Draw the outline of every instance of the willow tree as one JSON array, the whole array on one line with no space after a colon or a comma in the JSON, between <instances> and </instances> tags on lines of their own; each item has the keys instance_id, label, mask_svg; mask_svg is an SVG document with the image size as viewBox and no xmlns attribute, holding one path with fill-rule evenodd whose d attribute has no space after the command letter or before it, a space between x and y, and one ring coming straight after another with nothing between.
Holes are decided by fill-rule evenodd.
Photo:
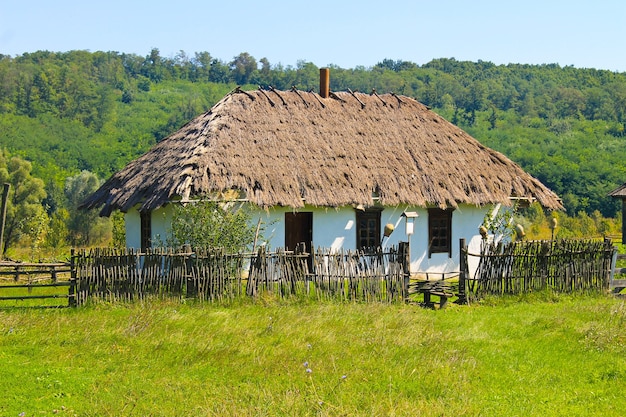
<instances>
[{"instance_id":1,"label":"willow tree","mask_svg":"<svg viewBox=\"0 0 626 417\"><path fill-rule=\"evenodd\" d=\"M100 181L95 174L85 170L83 170L80 174L66 179L64 191L67 199L69 215L68 224L69 237L70 243L74 246L87 246L99 243L111 237L112 224L110 219L97 216L98 212L94 210L82 210L78 209L79 204L96 190L100 185Z\"/></svg>"},{"instance_id":2,"label":"willow tree","mask_svg":"<svg viewBox=\"0 0 626 417\"><path fill-rule=\"evenodd\" d=\"M7 206L2 254L5 255L8 249L16 245L24 235L28 235L37 225L33 224L46 215L41 202L46 196L43 181L31 175L32 166L30 162L17 157L11 157L5 152L0 152L0 183L6 183L10 184Z\"/></svg>"}]
</instances>

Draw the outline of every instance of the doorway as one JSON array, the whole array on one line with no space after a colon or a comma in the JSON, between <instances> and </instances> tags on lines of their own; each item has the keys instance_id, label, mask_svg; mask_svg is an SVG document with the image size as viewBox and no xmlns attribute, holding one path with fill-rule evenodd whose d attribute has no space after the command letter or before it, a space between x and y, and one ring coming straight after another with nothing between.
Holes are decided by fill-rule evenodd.
<instances>
[{"instance_id":1,"label":"doorway","mask_svg":"<svg viewBox=\"0 0 626 417\"><path fill-rule=\"evenodd\" d=\"M312 237L313 212L289 212L285 214L285 249L289 251L294 251L299 243L304 243L306 252L311 253Z\"/></svg>"}]
</instances>

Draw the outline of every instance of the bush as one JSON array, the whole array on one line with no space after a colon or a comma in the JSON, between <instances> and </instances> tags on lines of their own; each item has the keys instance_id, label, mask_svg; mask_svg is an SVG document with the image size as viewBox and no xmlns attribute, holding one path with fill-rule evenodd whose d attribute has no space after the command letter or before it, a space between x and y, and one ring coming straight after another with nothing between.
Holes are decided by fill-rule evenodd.
<instances>
[{"instance_id":1,"label":"bush","mask_svg":"<svg viewBox=\"0 0 626 417\"><path fill-rule=\"evenodd\" d=\"M224 204L206 200L202 200L191 203L187 203L175 206L173 215L172 224L167 237L167 245L177 247L187 244L193 247L222 248L229 252L236 252L243 251L251 246L254 241L256 228L250 222L251 217L249 212L242 206L235 207L229 204Z\"/></svg>"}]
</instances>

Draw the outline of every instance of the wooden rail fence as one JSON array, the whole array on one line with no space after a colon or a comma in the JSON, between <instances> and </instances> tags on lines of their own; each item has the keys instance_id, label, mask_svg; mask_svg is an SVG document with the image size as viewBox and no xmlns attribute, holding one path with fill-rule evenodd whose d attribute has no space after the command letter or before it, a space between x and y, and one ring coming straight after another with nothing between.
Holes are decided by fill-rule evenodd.
<instances>
[{"instance_id":1,"label":"wooden rail fence","mask_svg":"<svg viewBox=\"0 0 626 417\"><path fill-rule=\"evenodd\" d=\"M36 300L37 304L31 304L42 307L62 307L75 305L75 281L70 263L31 263L2 261L0 265L0 288L2 292L0 296L0 301L14 301ZM64 300L64 305L58 302Z\"/></svg>"}]
</instances>

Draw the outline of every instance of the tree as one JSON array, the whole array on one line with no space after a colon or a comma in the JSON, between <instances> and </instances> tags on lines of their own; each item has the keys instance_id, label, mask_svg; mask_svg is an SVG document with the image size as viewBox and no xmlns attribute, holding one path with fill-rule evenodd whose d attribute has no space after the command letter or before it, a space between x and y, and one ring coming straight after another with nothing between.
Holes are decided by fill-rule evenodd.
<instances>
[{"instance_id":1,"label":"tree","mask_svg":"<svg viewBox=\"0 0 626 417\"><path fill-rule=\"evenodd\" d=\"M142 71L143 75L147 77L153 82L160 82L163 78L163 74L164 70L163 66L163 62L158 48L153 48L150 53L145 59Z\"/></svg>"},{"instance_id":2,"label":"tree","mask_svg":"<svg viewBox=\"0 0 626 417\"><path fill-rule=\"evenodd\" d=\"M211 66L212 56L207 52L202 52L198 53L195 53L195 56L192 60L195 70L195 75L191 78L195 81L205 82L209 81L209 77Z\"/></svg>"},{"instance_id":3,"label":"tree","mask_svg":"<svg viewBox=\"0 0 626 417\"><path fill-rule=\"evenodd\" d=\"M22 237L28 234L31 228L31 220L40 218L43 211L42 201L46 196L43 180L31 176L32 163L16 157L9 158L6 152L1 152L0 157L0 183L7 183L11 185L7 203L7 214L5 226L3 256L9 248L17 244Z\"/></svg>"},{"instance_id":4,"label":"tree","mask_svg":"<svg viewBox=\"0 0 626 417\"><path fill-rule=\"evenodd\" d=\"M83 170L80 174L67 178L64 191L68 202L69 219L68 224L68 228L70 243L74 246L81 246L90 245L103 240L111 235L111 221L107 218L99 217L96 210L81 210L77 208L89 195L96 191L100 184L98 177L89 171Z\"/></svg>"},{"instance_id":5,"label":"tree","mask_svg":"<svg viewBox=\"0 0 626 417\"><path fill-rule=\"evenodd\" d=\"M242 85L249 83L250 78L254 71L257 70L257 64L256 59L246 52L244 52L235 57L230 64L230 68L232 72L233 79L237 84Z\"/></svg>"},{"instance_id":6,"label":"tree","mask_svg":"<svg viewBox=\"0 0 626 417\"><path fill-rule=\"evenodd\" d=\"M47 237L46 235L45 245L52 249L57 249L63 246L67 243L68 232L67 225L69 222L69 213L67 209L62 208L53 212L50 216Z\"/></svg>"},{"instance_id":7,"label":"tree","mask_svg":"<svg viewBox=\"0 0 626 417\"><path fill-rule=\"evenodd\" d=\"M209 200L203 200L175 206L173 216L171 228L167 237L167 244L174 247L178 247L187 244L193 247L214 248L222 248L231 253L242 251L251 246L255 238L256 226L251 224L249 212L242 207L235 208Z\"/></svg>"},{"instance_id":8,"label":"tree","mask_svg":"<svg viewBox=\"0 0 626 417\"><path fill-rule=\"evenodd\" d=\"M217 83L227 83L230 81L229 76L229 70L228 66L224 64L221 60L215 58L211 61L211 65L209 73L209 81Z\"/></svg>"}]
</instances>

